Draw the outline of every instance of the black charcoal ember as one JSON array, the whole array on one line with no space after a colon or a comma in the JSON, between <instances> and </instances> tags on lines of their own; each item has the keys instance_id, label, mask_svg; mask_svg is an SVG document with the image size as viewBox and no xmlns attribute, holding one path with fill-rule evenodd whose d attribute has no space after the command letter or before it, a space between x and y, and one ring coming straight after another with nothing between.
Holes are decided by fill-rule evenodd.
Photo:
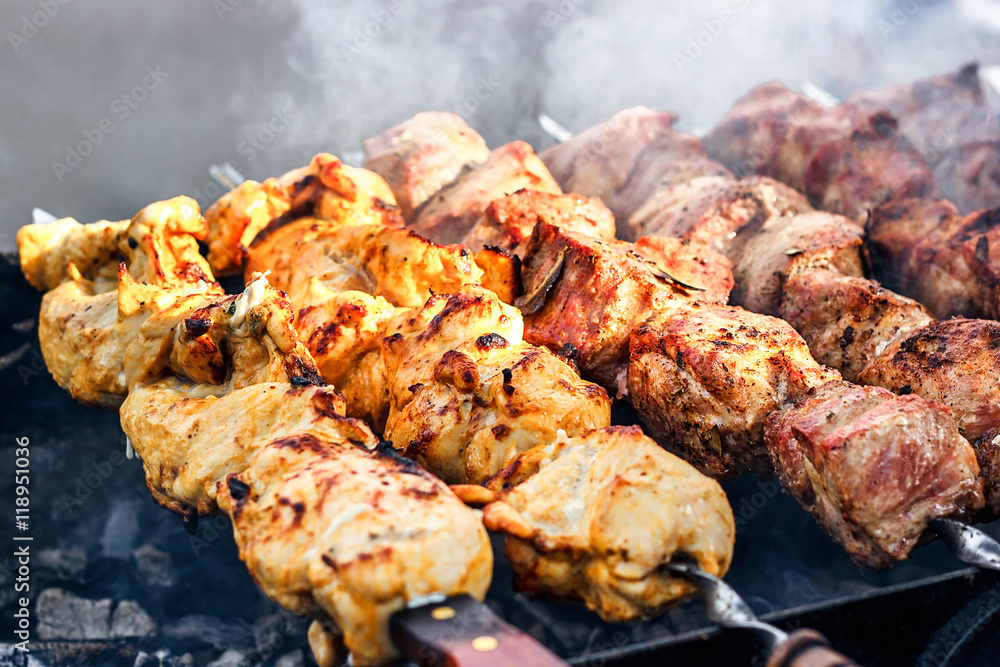
<instances>
[{"instance_id":1,"label":"black charcoal ember","mask_svg":"<svg viewBox=\"0 0 1000 667\"><path fill-rule=\"evenodd\" d=\"M91 600L79 597L59 588L49 588L40 594L37 601L38 635L41 639L107 639L110 635L110 615L112 604L111 599Z\"/></svg>"},{"instance_id":2,"label":"black charcoal ember","mask_svg":"<svg viewBox=\"0 0 1000 667\"><path fill-rule=\"evenodd\" d=\"M178 574L171 555L150 544L146 544L133 551L132 558L136 568L144 582L149 586L171 587L178 582Z\"/></svg>"},{"instance_id":3,"label":"black charcoal ember","mask_svg":"<svg viewBox=\"0 0 1000 667\"><path fill-rule=\"evenodd\" d=\"M118 638L129 637L142 637L151 636L156 633L156 623L136 601L126 600L119 603L112 616L110 633L112 637Z\"/></svg>"},{"instance_id":4,"label":"black charcoal ember","mask_svg":"<svg viewBox=\"0 0 1000 667\"><path fill-rule=\"evenodd\" d=\"M192 667L195 663L194 657L188 653L177 656L172 656L169 650L164 649L153 652L152 654L140 650L136 657L133 667Z\"/></svg>"},{"instance_id":5,"label":"black charcoal ember","mask_svg":"<svg viewBox=\"0 0 1000 667\"><path fill-rule=\"evenodd\" d=\"M87 554L85 550L77 545L67 548L41 549L37 555L37 562L40 568L40 572L48 575L57 580L83 582L87 563Z\"/></svg>"}]
</instances>

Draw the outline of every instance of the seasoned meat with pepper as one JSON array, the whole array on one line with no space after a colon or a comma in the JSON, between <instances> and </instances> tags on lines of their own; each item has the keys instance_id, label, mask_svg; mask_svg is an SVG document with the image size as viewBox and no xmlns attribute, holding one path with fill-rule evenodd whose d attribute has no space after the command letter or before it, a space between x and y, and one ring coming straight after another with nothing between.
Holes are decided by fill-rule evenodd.
<instances>
[{"instance_id":1,"label":"seasoned meat with pepper","mask_svg":"<svg viewBox=\"0 0 1000 667\"><path fill-rule=\"evenodd\" d=\"M974 320L957 318L933 323L914 331L888 348L879 358L867 366L858 376L858 382L884 387L898 393L912 393L943 404L950 409L964 436L973 441L992 428L1000 427L1000 404L997 400L996 390L1000 385L1000 322L989 320Z\"/></svg>"},{"instance_id":2,"label":"seasoned meat with pepper","mask_svg":"<svg viewBox=\"0 0 1000 667\"><path fill-rule=\"evenodd\" d=\"M796 274L785 282L779 315L800 333L808 345L811 353L819 362L838 370L846 381L855 382L861 372L894 344L934 320L931 314L919 303L883 288L873 281L828 270L812 270Z\"/></svg>"},{"instance_id":3,"label":"seasoned meat with pepper","mask_svg":"<svg viewBox=\"0 0 1000 667\"><path fill-rule=\"evenodd\" d=\"M934 174L940 184L943 196L955 205L961 213L968 214L978 210L1000 208L1000 138L995 134L986 138L968 139L951 148L937 164Z\"/></svg>"},{"instance_id":4,"label":"seasoned meat with pepper","mask_svg":"<svg viewBox=\"0 0 1000 667\"><path fill-rule=\"evenodd\" d=\"M637 211L629 222L632 236L664 236L681 238L705 245L733 259L746 239L773 219L813 211L812 207L802 194L772 179L761 176L753 176L737 181L715 179L699 179L693 183L672 187L671 201L667 202L655 197Z\"/></svg>"},{"instance_id":5,"label":"seasoned meat with pepper","mask_svg":"<svg viewBox=\"0 0 1000 667\"><path fill-rule=\"evenodd\" d=\"M205 212L209 227L209 262L219 275L239 274L254 245L261 242L286 223L301 217L314 217L335 222L339 225L376 224L399 227L403 221L389 186L374 172L345 165L337 158L329 154L316 154L308 165L262 183L247 181L224 195Z\"/></svg>"},{"instance_id":6,"label":"seasoned meat with pepper","mask_svg":"<svg viewBox=\"0 0 1000 667\"><path fill-rule=\"evenodd\" d=\"M198 253L197 241L206 237L208 231L195 202L186 196L148 205L134 217L125 231L119 233L117 253L125 260L118 264L117 283L107 280L105 268L91 274L96 280L87 279L70 263L67 275L68 279L44 295L39 316L39 336L43 358L54 379L76 399L88 405L118 408L127 391L123 358L138 329L149 316L190 294L195 299L221 293L206 262ZM109 228L103 221L92 231L73 227L71 235L81 241L90 240L94 258L105 252L96 248L107 244ZM76 257L90 253L78 245ZM57 245L51 252L61 254L67 249ZM50 274L44 285L60 279ZM29 255L34 244L24 247Z\"/></svg>"},{"instance_id":7,"label":"seasoned meat with pepper","mask_svg":"<svg viewBox=\"0 0 1000 667\"><path fill-rule=\"evenodd\" d=\"M606 240L615 239L615 221L613 215L601 201L574 194L555 194L525 189L494 201L487 207L483 216L463 239L463 243L477 252L486 246L492 246L515 252L527 241L539 221L544 221L555 226Z\"/></svg>"},{"instance_id":8,"label":"seasoned meat with pepper","mask_svg":"<svg viewBox=\"0 0 1000 667\"><path fill-rule=\"evenodd\" d=\"M984 505L976 455L967 441L960 435L946 407L917 396L898 396L877 387L862 387L838 380L821 385L794 407L775 414L767 423L764 436L776 471L784 487L846 550L858 565L880 569L906 558L932 519L949 516L968 517Z\"/></svg>"},{"instance_id":9,"label":"seasoned meat with pepper","mask_svg":"<svg viewBox=\"0 0 1000 667\"><path fill-rule=\"evenodd\" d=\"M365 139L363 143L365 154L364 167L382 176L391 188L404 217L408 222L432 196L456 180L461 175L486 161L490 153L484 139L457 114L437 111L422 112L374 137Z\"/></svg>"},{"instance_id":10,"label":"seasoned meat with pepper","mask_svg":"<svg viewBox=\"0 0 1000 667\"><path fill-rule=\"evenodd\" d=\"M607 120L581 132L567 141L547 149L540 155L564 191L580 193L590 197L599 197L613 212L617 221L619 238L627 238L626 221L658 188L684 182L699 176L729 176L727 169L708 159L704 148L696 137L671 129L677 115L654 111L643 105L619 111Z\"/></svg>"},{"instance_id":11,"label":"seasoned meat with pepper","mask_svg":"<svg viewBox=\"0 0 1000 667\"><path fill-rule=\"evenodd\" d=\"M21 227L16 234L21 268L25 277L32 286L43 292L54 289L78 273L83 279L95 282L95 288L100 292L113 290L117 283L119 247L126 236L130 221L101 221L82 225L73 218L65 218L42 224L32 224ZM69 269L71 263L75 269Z\"/></svg>"},{"instance_id":12,"label":"seasoned meat with pepper","mask_svg":"<svg viewBox=\"0 0 1000 667\"><path fill-rule=\"evenodd\" d=\"M576 351L581 375L615 392L624 388L620 381L628 360L628 336L633 328L659 310L685 307L696 300L725 299L732 284L728 261L708 249L676 241L668 248L673 258L668 260L661 255L655 243L635 245L620 241L602 241L540 222L528 242L522 269L525 294L515 302L524 315L525 341L557 351L570 344Z\"/></svg>"},{"instance_id":13,"label":"seasoned meat with pepper","mask_svg":"<svg viewBox=\"0 0 1000 667\"><path fill-rule=\"evenodd\" d=\"M818 269L831 269L843 275L861 277L865 274L862 252L863 229L842 216L818 211L769 219L749 235L731 258L734 263L734 289L731 299L732 303L762 314L778 315L785 284L797 274Z\"/></svg>"},{"instance_id":14,"label":"seasoned meat with pepper","mask_svg":"<svg viewBox=\"0 0 1000 667\"><path fill-rule=\"evenodd\" d=\"M514 141L493 150L484 162L459 176L454 182L435 193L413 217L408 226L413 231L437 243L444 244L460 243L481 218L491 202L524 189L528 189L554 194L562 193L558 185L530 145L522 141Z\"/></svg>"},{"instance_id":15,"label":"seasoned meat with pepper","mask_svg":"<svg viewBox=\"0 0 1000 667\"><path fill-rule=\"evenodd\" d=\"M570 439L563 434L523 454L487 484L497 492L498 499L485 507L483 521L490 529L506 535L505 553L514 570L514 587L530 594L583 601L604 619L613 622L654 615L679 600L696 592L691 582L661 566L676 558L690 558L708 573L723 577L732 559L735 526L731 508L720 486L659 446L634 426L603 428Z\"/></svg>"},{"instance_id":16,"label":"seasoned meat with pepper","mask_svg":"<svg viewBox=\"0 0 1000 667\"><path fill-rule=\"evenodd\" d=\"M1000 209L973 213L962 217L953 205L946 201L933 201L908 198L888 203L873 210L867 224L867 232L877 277L891 286L921 302L937 317L942 318L957 315L995 319L1000 316Z\"/></svg>"},{"instance_id":17,"label":"seasoned meat with pepper","mask_svg":"<svg viewBox=\"0 0 1000 667\"><path fill-rule=\"evenodd\" d=\"M763 441L764 422L771 413L797 402L811 388L840 377L838 373L815 362L802 338L784 321L730 306L718 305L658 314L632 331L627 380L632 403L648 432L661 444L713 477L725 478L750 470L769 473L769 463Z\"/></svg>"},{"instance_id":18,"label":"seasoned meat with pepper","mask_svg":"<svg viewBox=\"0 0 1000 667\"><path fill-rule=\"evenodd\" d=\"M340 417L323 419L308 429L272 440L256 453L245 470L233 472L218 484L219 503L231 518L240 555L257 583L271 599L298 614L309 613L317 618L310 629L310 643L319 661L328 656L334 633L343 633L343 644L352 652L354 665L384 664L399 656L389 636L389 617L393 612L430 595L468 594L481 600L490 584L493 562L489 539L476 512L466 507L443 483L388 448L375 448L376 439L361 421Z\"/></svg>"}]
</instances>

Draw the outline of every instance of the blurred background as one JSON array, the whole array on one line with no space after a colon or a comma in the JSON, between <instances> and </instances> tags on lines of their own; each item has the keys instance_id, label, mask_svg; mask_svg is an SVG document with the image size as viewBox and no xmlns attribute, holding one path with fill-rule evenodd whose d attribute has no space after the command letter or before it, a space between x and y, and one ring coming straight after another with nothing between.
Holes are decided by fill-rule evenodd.
<instances>
[{"instance_id":1,"label":"blurred background","mask_svg":"<svg viewBox=\"0 0 1000 667\"><path fill-rule=\"evenodd\" d=\"M361 140L424 109L457 111L493 145L522 137L540 149L551 142L536 123L543 110L574 132L605 118L620 108L641 103L679 113L681 129L709 129L740 94L764 80L779 79L796 90L813 83L834 95L953 70L968 61L1000 65L1000 3L990 0L927 0L808 2L795 0L720 0L689 2L654 0L548 0L323 2L312 0L109 0L91 4L76 0L25 0L0 4L0 21L5 33L0 69L5 91L0 124L1 203L0 249L14 248L16 228L28 222L34 206L84 221L128 218L148 202L187 193L206 206L220 194L207 172L208 165L229 161L248 177L260 179L303 164L316 152L329 151L357 164Z\"/></svg>"}]
</instances>

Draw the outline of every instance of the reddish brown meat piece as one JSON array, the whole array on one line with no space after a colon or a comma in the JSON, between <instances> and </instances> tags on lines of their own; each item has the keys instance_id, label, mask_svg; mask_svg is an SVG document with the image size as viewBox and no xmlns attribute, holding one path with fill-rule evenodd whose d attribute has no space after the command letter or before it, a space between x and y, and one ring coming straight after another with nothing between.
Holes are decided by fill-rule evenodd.
<instances>
[{"instance_id":1,"label":"reddish brown meat piece","mask_svg":"<svg viewBox=\"0 0 1000 667\"><path fill-rule=\"evenodd\" d=\"M656 196L636 212L629 221L630 233L634 236L664 236L681 238L705 245L733 259L743 242L759 228L775 218L813 211L812 207L802 194L779 182L765 176L753 176L737 181L730 181L718 178L697 179L691 183L658 190Z\"/></svg>"},{"instance_id":2,"label":"reddish brown meat piece","mask_svg":"<svg viewBox=\"0 0 1000 667\"><path fill-rule=\"evenodd\" d=\"M939 402L950 408L964 436L973 441L989 430L1000 426L1000 403L997 399L997 389L1000 385L1000 322L989 320L952 319L934 323L919 329L890 347L858 376L859 383L881 386L901 394L912 393Z\"/></svg>"},{"instance_id":3,"label":"reddish brown meat piece","mask_svg":"<svg viewBox=\"0 0 1000 667\"><path fill-rule=\"evenodd\" d=\"M459 243L477 222L492 201L526 188L556 194L561 194L559 187L530 145L522 141L514 141L492 151L484 163L471 170L465 172L451 184L435 193L414 216L408 228L433 241L443 245Z\"/></svg>"},{"instance_id":4,"label":"reddish brown meat piece","mask_svg":"<svg viewBox=\"0 0 1000 667\"><path fill-rule=\"evenodd\" d=\"M775 414L768 421L764 436L776 471L784 487L847 551L856 564L879 569L906 558L933 518L970 515L983 506L982 487L974 450L958 431L946 407L916 396L898 396L876 387L863 387L836 380L816 389L795 407Z\"/></svg>"},{"instance_id":5,"label":"reddish brown meat piece","mask_svg":"<svg viewBox=\"0 0 1000 667\"><path fill-rule=\"evenodd\" d=\"M481 136L468 126L462 117L453 113L432 111L420 113L374 137L364 140L365 159L364 167L381 175L390 186L405 219L410 221L418 209L434 194L455 180L466 170L483 163L489 155L489 149Z\"/></svg>"},{"instance_id":6,"label":"reddish brown meat piece","mask_svg":"<svg viewBox=\"0 0 1000 667\"><path fill-rule=\"evenodd\" d=\"M778 315L785 283L800 272L818 269L830 269L846 276L863 277L862 242L863 230L848 219L831 213L817 211L793 216L785 216L769 220L756 230L740 248L733 260L735 288L732 295L732 303L763 314Z\"/></svg>"},{"instance_id":7,"label":"reddish brown meat piece","mask_svg":"<svg viewBox=\"0 0 1000 667\"><path fill-rule=\"evenodd\" d=\"M877 277L924 304L936 317L943 318L956 315L996 319L1000 316L1000 210L981 211L962 218L953 205L945 201L935 202L917 199L904 199L876 208L866 225Z\"/></svg>"},{"instance_id":8,"label":"reddish brown meat piece","mask_svg":"<svg viewBox=\"0 0 1000 667\"><path fill-rule=\"evenodd\" d=\"M852 94L843 105L859 115L869 116L881 111L887 111L898 120L900 131L930 165L936 164L955 143L964 139L977 138L996 130L996 122L978 74L978 65L974 63L962 67L958 72L921 80L911 84L901 84Z\"/></svg>"},{"instance_id":9,"label":"reddish brown meat piece","mask_svg":"<svg viewBox=\"0 0 1000 667\"><path fill-rule=\"evenodd\" d=\"M531 235L536 224L542 220L559 227L607 240L615 238L615 222L611 211L598 199L593 199L575 194L554 194L526 189L493 201L487 208L483 216L464 238L463 243L476 252L486 246L492 246L515 252Z\"/></svg>"},{"instance_id":10,"label":"reddish brown meat piece","mask_svg":"<svg viewBox=\"0 0 1000 667\"><path fill-rule=\"evenodd\" d=\"M800 273L785 281L779 315L802 335L814 357L820 362L840 371L845 380L855 382L859 373L895 343L934 320L930 313L917 302L880 287L877 283L855 276L847 276L831 270L814 270Z\"/></svg>"},{"instance_id":11,"label":"reddish brown meat piece","mask_svg":"<svg viewBox=\"0 0 1000 667\"><path fill-rule=\"evenodd\" d=\"M672 125L677 118L675 114L657 112L643 106L621 110L607 120L581 132L569 140L543 151L541 156L563 190L601 198L614 214L619 226L619 235L624 238L626 221L637 208L643 204L653 191L664 183L682 182L696 176L727 173L724 167L708 160L704 147L696 137L672 130Z\"/></svg>"},{"instance_id":12,"label":"reddish brown meat piece","mask_svg":"<svg viewBox=\"0 0 1000 667\"><path fill-rule=\"evenodd\" d=\"M840 377L836 371L821 366L812 358L803 339L784 321L733 307L721 305L658 314L635 329L631 335L628 386L631 401L648 432L662 445L693 464L704 473L721 479L750 470L770 473L770 464L763 441L764 420L772 413L796 402L811 388Z\"/></svg>"},{"instance_id":13,"label":"reddish brown meat piece","mask_svg":"<svg viewBox=\"0 0 1000 667\"><path fill-rule=\"evenodd\" d=\"M952 202L964 215L979 210L1000 207L1000 138L995 135L985 138L965 141L951 149L937 165L934 174L941 186L943 196Z\"/></svg>"},{"instance_id":14,"label":"reddish brown meat piece","mask_svg":"<svg viewBox=\"0 0 1000 667\"><path fill-rule=\"evenodd\" d=\"M628 358L628 336L633 327L659 310L682 307L694 301L727 296L731 280L727 261L710 251L677 242L668 251L674 256L668 259L661 254L669 246L652 244L636 245L620 241L602 241L540 221L527 244L522 271L525 294L514 302L522 311L525 319L525 340L554 350L575 349L582 377L599 383L613 393L618 390Z\"/></svg>"}]
</instances>

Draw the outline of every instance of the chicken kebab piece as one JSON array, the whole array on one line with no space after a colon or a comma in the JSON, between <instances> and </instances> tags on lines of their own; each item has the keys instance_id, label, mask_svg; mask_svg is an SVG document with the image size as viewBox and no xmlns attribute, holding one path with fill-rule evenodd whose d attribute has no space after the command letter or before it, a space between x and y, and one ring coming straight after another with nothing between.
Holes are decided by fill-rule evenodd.
<instances>
[{"instance_id":1,"label":"chicken kebab piece","mask_svg":"<svg viewBox=\"0 0 1000 667\"><path fill-rule=\"evenodd\" d=\"M315 617L308 636L319 665L337 665L340 644L350 650L356 665L384 664L398 656L388 635L389 615L413 601L435 594L469 594L481 601L491 581L492 552L480 519L435 478L380 443L363 421L344 417L344 400L334 388L325 386L292 325L293 310L283 295L259 276L240 296L224 296L201 308L175 307L152 316L141 328L125 359L131 388L121 410L122 424L143 463L150 489L159 503L181 513L208 513L221 508L231 517L241 557L267 596L294 612Z\"/></svg>"},{"instance_id":2,"label":"chicken kebab piece","mask_svg":"<svg viewBox=\"0 0 1000 667\"><path fill-rule=\"evenodd\" d=\"M70 219L22 227L17 236L23 272L36 287L46 290L38 317L41 349L46 365L56 382L82 403L117 409L127 393L124 363L125 349L148 317L180 300L198 303L222 293L204 259L198 253L198 240L205 240L209 230L195 201L184 196L149 205L129 221L81 225Z\"/></svg>"}]
</instances>

